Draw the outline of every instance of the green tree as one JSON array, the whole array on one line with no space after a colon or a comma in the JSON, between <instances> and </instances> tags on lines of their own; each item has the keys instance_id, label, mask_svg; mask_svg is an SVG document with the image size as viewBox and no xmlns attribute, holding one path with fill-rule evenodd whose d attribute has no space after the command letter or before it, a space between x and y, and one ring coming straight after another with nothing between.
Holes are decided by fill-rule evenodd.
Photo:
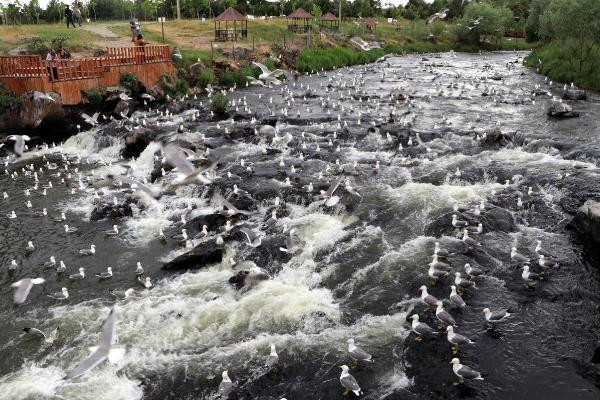
<instances>
[{"instance_id":1,"label":"green tree","mask_svg":"<svg viewBox=\"0 0 600 400\"><path fill-rule=\"evenodd\" d=\"M320 20L323 14L321 9L317 4L313 4L312 11L311 9L311 14L314 16L317 21L321 21Z\"/></svg>"},{"instance_id":2,"label":"green tree","mask_svg":"<svg viewBox=\"0 0 600 400\"><path fill-rule=\"evenodd\" d=\"M503 36L506 29L511 27L513 22L513 16L511 10L505 6L496 6L490 1L483 1L476 3L470 3L465 7L464 14L455 27L454 30L458 40L462 42L480 45L482 40L486 38L491 38L499 41Z\"/></svg>"},{"instance_id":3,"label":"green tree","mask_svg":"<svg viewBox=\"0 0 600 400\"><path fill-rule=\"evenodd\" d=\"M525 25L525 29L526 37L528 41L535 41L540 39L539 35L540 17L544 11L548 8L551 0L533 0L530 5L529 14Z\"/></svg>"}]
</instances>

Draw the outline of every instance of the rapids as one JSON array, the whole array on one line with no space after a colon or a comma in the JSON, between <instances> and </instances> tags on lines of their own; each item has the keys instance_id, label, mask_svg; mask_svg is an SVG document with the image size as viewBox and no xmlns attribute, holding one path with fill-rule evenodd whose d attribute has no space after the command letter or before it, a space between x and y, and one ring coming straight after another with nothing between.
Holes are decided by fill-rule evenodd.
<instances>
[{"instance_id":1,"label":"rapids","mask_svg":"<svg viewBox=\"0 0 600 400\"><path fill-rule=\"evenodd\" d=\"M592 94L587 102L573 102L581 118L553 121L545 116L546 106L563 89L522 66L523 52L392 57L380 64L352 67L301 77L287 88L244 88L231 92L233 119L210 118L206 98L184 100L186 110L169 117L138 111L127 121L117 121L79 133L57 147L32 150L0 174L0 186L10 197L2 200L0 247L0 399L120 400L147 399L215 399L222 371L228 370L235 386L231 399L342 399L338 365L349 364L345 341L352 336L376 361L351 370L368 399L600 399L600 374L589 362L600 338L600 285L598 263L588 255L566 227L574 211L585 200L599 195L600 96ZM228 170L245 178L239 185L256 199L250 224L256 226L269 218L275 195L285 202L262 247L253 250L235 235L226 242L224 262L181 273L166 272L161 265L188 250L169 237L181 231L175 224L184 213L189 221L212 212L211 189L190 185L168 190L158 202L143 198L134 204L132 217L91 222L95 190L103 190L103 198L128 196L104 177L130 170L133 177L150 179L160 139L190 142L201 154L207 146L219 162L218 175ZM414 312L432 326L436 316L417 302L418 288L425 284L436 298L448 298L450 279L432 287L427 272L435 240L455 253L450 260L455 272L466 263L488 270L487 276L465 294L466 311L451 311L458 323L457 330L477 343L460 349L460 361L483 373L486 380L455 388L450 361L452 354L444 335L417 343L406 319ZM117 302L117 333L126 355L119 364L105 363L72 382L60 379L95 346L103 321L114 302L107 290L136 288L131 298ZM531 257L538 238L561 264L536 288L524 289L519 270L509 262L512 245ZM482 248L467 251L450 224L454 204L472 207L484 200ZM314 181L316 191L327 188L338 160L361 198L345 194L334 208L323 207L300 192L302 186ZM239 291L227 282L233 271L230 261L252 260L270 272L273 279ZM123 160L124 136L141 120L164 133L133 160ZM11 283L25 277L43 276L47 282L33 288L25 305L13 306ZM46 164L42 156L60 168L40 173L40 185L54 182L47 196L23 193L35 183L21 169L32 163L37 171ZM52 255L66 264L68 274L84 266L87 278L74 282L40 266ZM20 334L25 325L46 329L59 325L61 334L52 346ZM494 331L486 330L481 309L510 308L513 316ZM77 190L77 172L66 186L54 174L66 166L61 153L90 180L85 190ZM78 233L66 234L61 224L34 215L24 205L29 199L36 211L46 206L50 217L65 211L69 225L80 227ZM304 246L293 256L280 253L284 228L295 228ZM271 146L273 138L254 133L255 126L275 121L279 136L292 135L289 145ZM477 137L496 127L513 140L505 146L485 146ZM139 260L155 285L147 291L135 280L134 269ZM280 364L270 372L261 367L272 343L276 345ZM517 206L517 194L503 188L506 180L521 190L534 189L523 207ZM67 286L71 297L62 304L45 296ZM277 165L296 166L292 189L282 184L287 175ZM229 195L233 184L221 176L213 186ZM101 282L93 275L112 267L115 276ZM96 244L96 255L82 258L77 250ZM251 163L255 174L247 178L239 160ZM117 238L103 235L115 223L122 232ZM192 236L202 228L191 221L186 225ZM156 238L161 227L169 239L164 244ZM37 249L29 254L24 248L31 239ZM171 175L156 180L165 190ZM20 266L12 273L7 267L14 258ZM316 175L330 168L320 183ZM15 209L17 220L4 217Z\"/></svg>"}]
</instances>

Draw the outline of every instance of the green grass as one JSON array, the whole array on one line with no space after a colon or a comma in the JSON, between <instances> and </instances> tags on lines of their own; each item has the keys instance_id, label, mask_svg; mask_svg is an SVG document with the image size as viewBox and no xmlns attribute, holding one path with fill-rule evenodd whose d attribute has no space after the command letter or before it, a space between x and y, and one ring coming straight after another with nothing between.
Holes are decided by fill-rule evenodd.
<instances>
[{"instance_id":1,"label":"green grass","mask_svg":"<svg viewBox=\"0 0 600 400\"><path fill-rule=\"evenodd\" d=\"M596 59L591 59L583 65L581 72L579 70L579 65L567 45L553 43L537 49L531 52L525 60L526 65L533 68L539 68L540 72L555 81L567 83L574 82L578 87L595 90L600 90L600 65ZM538 63L541 59L541 64Z\"/></svg>"}]
</instances>

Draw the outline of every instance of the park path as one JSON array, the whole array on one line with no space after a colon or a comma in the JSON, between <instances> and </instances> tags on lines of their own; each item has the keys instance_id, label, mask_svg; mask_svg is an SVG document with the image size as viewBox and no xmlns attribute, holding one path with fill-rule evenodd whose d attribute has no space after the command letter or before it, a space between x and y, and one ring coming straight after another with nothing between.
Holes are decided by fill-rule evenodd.
<instances>
[{"instance_id":1,"label":"park path","mask_svg":"<svg viewBox=\"0 0 600 400\"><path fill-rule=\"evenodd\" d=\"M109 29L106 24L87 24L80 27L99 36L103 39L97 42L98 47L128 47L132 46L132 43L130 37L123 37L116 34Z\"/></svg>"}]
</instances>

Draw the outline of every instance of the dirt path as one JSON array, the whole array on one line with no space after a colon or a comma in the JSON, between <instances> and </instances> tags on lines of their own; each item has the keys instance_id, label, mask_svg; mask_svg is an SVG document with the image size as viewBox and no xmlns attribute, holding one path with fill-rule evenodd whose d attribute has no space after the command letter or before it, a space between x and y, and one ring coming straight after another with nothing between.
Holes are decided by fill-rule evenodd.
<instances>
[{"instance_id":1,"label":"dirt path","mask_svg":"<svg viewBox=\"0 0 600 400\"><path fill-rule=\"evenodd\" d=\"M129 37L123 37L116 34L108 29L107 25L101 24L87 24L89 25L84 25L80 28L91 32L103 38L95 44L100 47L129 47L133 45Z\"/></svg>"}]
</instances>

